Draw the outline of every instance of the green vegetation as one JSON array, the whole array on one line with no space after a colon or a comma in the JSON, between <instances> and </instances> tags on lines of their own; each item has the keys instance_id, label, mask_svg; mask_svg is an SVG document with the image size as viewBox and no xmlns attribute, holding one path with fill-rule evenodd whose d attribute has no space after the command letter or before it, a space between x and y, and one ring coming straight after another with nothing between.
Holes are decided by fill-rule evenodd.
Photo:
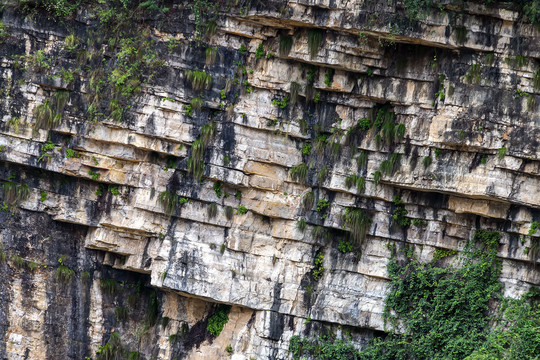
<instances>
[{"instance_id":1,"label":"green vegetation","mask_svg":"<svg viewBox=\"0 0 540 360\"><path fill-rule=\"evenodd\" d=\"M40 162L44 160L44 159L48 159L52 158L52 155L49 153L55 149L55 145L52 142L48 141L48 142L44 144L41 150L41 153L38 159L38 162Z\"/></svg>"},{"instance_id":2,"label":"green vegetation","mask_svg":"<svg viewBox=\"0 0 540 360\"><path fill-rule=\"evenodd\" d=\"M114 295L117 291L118 290L118 286L117 282L113 279L108 278L110 279L101 279L100 282L100 288L106 293L110 295Z\"/></svg>"},{"instance_id":3,"label":"green vegetation","mask_svg":"<svg viewBox=\"0 0 540 360\"><path fill-rule=\"evenodd\" d=\"M27 184L17 184L11 181L7 181L3 183L3 187L4 195L3 200L7 207L13 208L23 201L24 201L28 198L30 194L30 190Z\"/></svg>"},{"instance_id":4,"label":"green vegetation","mask_svg":"<svg viewBox=\"0 0 540 360\"><path fill-rule=\"evenodd\" d=\"M13 254L11 258L11 260L14 266L19 269L23 269L26 263L26 261L20 256L16 254Z\"/></svg>"},{"instance_id":5,"label":"green vegetation","mask_svg":"<svg viewBox=\"0 0 540 360\"><path fill-rule=\"evenodd\" d=\"M90 169L88 173L91 176L92 180L96 181L99 180L100 175L102 175L99 172L95 171L92 169Z\"/></svg>"},{"instance_id":6,"label":"green vegetation","mask_svg":"<svg viewBox=\"0 0 540 360\"><path fill-rule=\"evenodd\" d=\"M248 211L248 210L245 206L241 205L239 205L237 209L237 214L238 214L242 215L247 213Z\"/></svg>"},{"instance_id":7,"label":"green vegetation","mask_svg":"<svg viewBox=\"0 0 540 360\"><path fill-rule=\"evenodd\" d=\"M324 166L318 171L317 176L317 178L319 185L322 185L326 179L329 171L327 167L325 166Z\"/></svg>"},{"instance_id":8,"label":"green vegetation","mask_svg":"<svg viewBox=\"0 0 540 360\"><path fill-rule=\"evenodd\" d=\"M394 206L393 217L393 221L397 224L402 227L406 227L410 226L411 222L411 219L406 216L408 213L404 206L400 196L396 195L393 200Z\"/></svg>"},{"instance_id":9,"label":"green vegetation","mask_svg":"<svg viewBox=\"0 0 540 360\"><path fill-rule=\"evenodd\" d=\"M297 222L296 227L302 232L304 232L307 226L307 221L306 223L305 219L302 218Z\"/></svg>"},{"instance_id":10,"label":"green vegetation","mask_svg":"<svg viewBox=\"0 0 540 360\"><path fill-rule=\"evenodd\" d=\"M192 88L196 91L199 91L205 89L210 89L212 84L212 76L203 71L186 70L185 72L187 81L191 84Z\"/></svg>"},{"instance_id":11,"label":"green vegetation","mask_svg":"<svg viewBox=\"0 0 540 360\"><path fill-rule=\"evenodd\" d=\"M433 161L431 156L426 156L422 159L422 163L425 169L426 169L432 164L432 160Z\"/></svg>"},{"instance_id":12,"label":"green vegetation","mask_svg":"<svg viewBox=\"0 0 540 360\"><path fill-rule=\"evenodd\" d=\"M333 68L329 68L326 72L324 82L326 87L330 87L332 86L333 78L335 71Z\"/></svg>"},{"instance_id":13,"label":"green vegetation","mask_svg":"<svg viewBox=\"0 0 540 360\"><path fill-rule=\"evenodd\" d=\"M213 217L214 219L217 214L218 208L216 203L211 203L207 205L207 214L208 218L212 219Z\"/></svg>"},{"instance_id":14,"label":"green vegetation","mask_svg":"<svg viewBox=\"0 0 540 360\"><path fill-rule=\"evenodd\" d=\"M293 181L298 181L304 184L307 178L308 170L307 164L302 163L301 164L291 167L289 171L290 176Z\"/></svg>"},{"instance_id":15,"label":"green vegetation","mask_svg":"<svg viewBox=\"0 0 540 360\"><path fill-rule=\"evenodd\" d=\"M293 40L292 36L285 35L281 35L279 41L279 55L283 57L288 56L288 54L289 54L293 44Z\"/></svg>"},{"instance_id":16,"label":"green vegetation","mask_svg":"<svg viewBox=\"0 0 540 360\"><path fill-rule=\"evenodd\" d=\"M208 47L205 51L205 62L207 66L213 65L215 63L217 56L217 48L215 47Z\"/></svg>"},{"instance_id":17,"label":"green vegetation","mask_svg":"<svg viewBox=\"0 0 540 360\"><path fill-rule=\"evenodd\" d=\"M301 206L303 211L306 211L311 210L314 204L314 193L312 192L308 192L303 195L302 200Z\"/></svg>"},{"instance_id":18,"label":"green vegetation","mask_svg":"<svg viewBox=\"0 0 540 360\"><path fill-rule=\"evenodd\" d=\"M256 59L258 59L263 58L266 54L265 50L264 52L264 47L262 41L258 46L255 53Z\"/></svg>"},{"instance_id":19,"label":"green vegetation","mask_svg":"<svg viewBox=\"0 0 540 360\"><path fill-rule=\"evenodd\" d=\"M297 84L299 83L293 81L293 82L290 83L290 101L291 105L293 105L297 102L298 98L299 92L301 88L300 84Z\"/></svg>"},{"instance_id":20,"label":"green vegetation","mask_svg":"<svg viewBox=\"0 0 540 360\"><path fill-rule=\"evenodd\" d=\"M120 306L115 308L115 315L116 319L118 322L126 320L128 316L129 312L128 308L124 306Z\"/></svg>"},{"instance_id":21,"label":"green vegetation","mask_svg":"<svg viewBox=\"0 0 540 360\"><path fill-rule=\"evenodd\" d=\"M391 283L390 291L385 301L384 319L391 327L385 339L376 338L362 351L356 350L352 344L331 334L317 338L308 339L297 335L291 338L289 349L295 360L307 355L314 359L409 360L447 359L454 360L523 359L532 360L537 358L540 347L540 294L534 287L520 299L502 299L495 313L491 310L501 296L502 285L498 280L501 270L501 261L497 256L500 234L493 231L477 230L456 261L456 266L439 267L436 261L421 264L410 247L398 253L395 246L389 246L392 254L388 267ZM489 325L494 325L493 331Z\"/></svg>"},{"instance_id":22,"label":"green vegetation","mask_svg":"<svg viewBox=\"0 0 540 360\"><path fill-rule=\"evenodd\" d=\"M222 194L222 185L223 185L221 181L218 181L214 184L213 188L215 192L217 197L220 198L221 198Z\"/></svg>"},{"instance_id":23,"label":"green vegetation","mask_svg":"<svg viewBox=\"0 0 540 360\"><path fill-rule=\"evenodd\" d=\"M225 215L227 219L227 220L231 220L233 216L234 212L234 209L230 206L226 206L224 212L225 210Z\"/></svg>"},{"instance_id":24,"label":"green vegetation","mask_svg":"<svg viewBox=\"0 0 540 360\"><path fill-rule=\"evenodd\" d=\"M176 208L179 203L179 197L176 193L166 190L162 192L161 192L158 198L166 213L170 216L173 214Z\"/></svg>"},{"instance_id":25,"label":"green vegetation","mask_svg":"<svg viewBox=\"0 0 540 360\"><path fill-rule=\"evenodd\" d=\"M345 224L346 224L350 231L350 238L353 244L357 246L361 246L372 223L372 220L369 216L364 210L356 208L348 208L344 210L343 220Z\"/></svg>"},{"instance_id":26,"label":"green vegetation","mask_svg":"<svg viewBox=\"0 0 540 360\"><path fill-rule=\"evenodd\" d=\"M326 269L323 267L324 257L323 253L321 252L320 252L315 256L314 261L314 266L312 270L312 276L313 280L318 281L321 279Z\"/></svg>"},{"instance_id":27,"label":"green vegetation","mask_svg":"<svg viewBox=\"0 0 540 360\"><path fill-rule=\"evenodd\" d=\"M529 237L530 236L536 234L536 231L537 233L539 227L539 223L537 221L533 221L531 224L530 228L528 232Z\"/></svg>"},{"instance_id":28,"label":"green vegetation","mask_svg":"<svg viewBox=\"0 0 540 360\"><path fill-rule=\"evenodd\" d=\"M109 341L104 345L99 347L98 351L96 353L98 360L115 360L121 358L123 355L125 350L122 348L120 336L117 332L113 332L110 336Z\"/></svg>"},{"instance_id":29,"label":"green vegetation","mask_svg":"<svg viewBox=\"0 0 540 360\"><path fill-rule=\"evenodd\" d=\"M282 99L273 99L272 101L272 105L277 106L281 109L283 110L284 109L288 106L288 98L286 97Z\"/></svg>"},{"instance_id":30,"label":"green vegetation","mask_svg":"<svg viewBox=\"0 0 540 360\"><path fill-rule=\"evenodd\" d=\"M459 44L464 44L466 40L467 36L467 28L464 26L458 26L454 28L455 33L456 43Z\"/></svg>"},{"instance_id":31,"label":"green vegetation","mask_svg":"<svg viewBox=\"0 0 540 360\"><path fill-rule=\"evenodd\" d=\"M357 192L361 192L365 190L365 178L357 175L353 174L348 176L345 179L345 184L347 188L352 188L350 187L356 186Z\"/></svg>"},{"instance_id":32,"label":"green vegetation","mask_svg":"<svg viewBox=\"0 0 540 360\"><path fill-rule=\"evenodd\" d=\"M214 313L208 320L207 331L214 337L218 337L223 329L223 328L229 319L228 315L230 311L231 307L227 305L219 305L216 309Z\"/></svg>"},{"instance_id":33,"label":"green vegetation","mask_svg":"<svg viewBox=\"0 0 540 360\"><path fill-rule=\"evenodd\" d=\"M74 270L73 270L69 268L63 264L63 259L61 258L58 260L60 264L57 268L54 275L56 280L62 283L66 284L70 282L74 278L75 274Z\"/></svg>"},{"instance_id":34,"label":"green vegetation","mask_svg":"<svg viewBox=\"0 0 540 360\"><path fill-rule=\"evenodd\" d=\"M47 200L47 192L43 190L40 190L40 201L43 202Z\"/></svg>"},{"instance_id":35,"label":"green vegetation","mask_svg":"<svg viewBox=\"0 0 540 360\"><path fill-rule=\"evenodd\" d=\"M465 76L465 79L468 83L473 84L479 84L481 81L481 65L479 64L472 64Z\"/></svg>"},{"instance_id":36,"label":"green vegetation","mask_svg":"<svg viewBox=\"0 0 540 360\"><path fill-rule=\"evenodd\" d=\"M343 253L353 252L352 251L354 250L354 246L351 241L341 239L338 244L338 250Z\"/></svg>"},{"instance_id":37,"label":"green vegetation","mask_svg":"<svg viewBox=\"0 0 540 360\"><path fill-rule=\"evenodd\" d=\"M308 51L311 59L314 59L318 54L321 44L322 46L323 36L323 31L319 29L311 29L308 33Z\"/></svg>"},{"instance_id":38,"label":"green vegetation","mask_svg":"<svg viewBox=\"0 0 540 360\"><path fill-rule=\"evenodd\" d=\"M413 219L412 222L413 225L417 227L426 227L428 224L429 223L425 220L421 219Z\"/></svg>"}]
</instances>

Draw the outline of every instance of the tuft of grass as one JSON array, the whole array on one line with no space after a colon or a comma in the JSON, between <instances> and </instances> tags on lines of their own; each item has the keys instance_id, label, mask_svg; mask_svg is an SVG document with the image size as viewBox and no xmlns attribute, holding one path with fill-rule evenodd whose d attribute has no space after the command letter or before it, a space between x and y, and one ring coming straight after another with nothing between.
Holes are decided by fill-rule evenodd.
<instances>
[{"instance_id":1,"label":"tuft of grass","mask_svg":"<svg viewBox=\"0 0 540 360\"><path fill-rule=\"evenodd\" d=\"M200 110L201 110L203 106L203 99L199 97L196 97L191 100L189 105L192 107L189 109ZM186 113L187 115L187 112Z\"/></svg>"},{"instance_id":2,"label":"tuft of grass","mask_svg":"<svg viewBox=\"0 0 540 360\"><path fill-rule=\"evenodd\" d=\"M215 62L217 58L217 48L215 47L208 47L205 52L205 62L207 66L213 65Z\"/></svg>"},{"instance_id":3,"label":"tuft of grass","mask_svg":"<svg viewBox=\"0 0 540 360\"><path fill-rule=\"evenodd\" d=\"M161 192L158 198L161 204L168 215L171 216L174 212L179 202L179 198L177 194L166 190L162 192Z\"/></svg>"},{"instance_id":4,"label":"tuft of grass","mask_svg":"<svg viewBox=\"0 0 540 360\"><path fill-rule=\"evenodd\" d=\"M14 254L13 256L12 254L11 260L14 266L19 269L23 269L25 265L26 261L21 256Z\"/></svg>"},{"instance_id":5,"label":"tuft of grass","mask_svg":"<svg viewBox=\"0 0 540 360\"><path fill-rule=\"evenodd\" d=\"M422 159L422 163L425 169L427 169L432 163L432 157L430 156L426 156Z\"/></svg>"},{"instance_id":6,"label":"tuft of grass","mask_svg":"<svg viewBox=\"0 0 540 360\"><path fill-rule=\"evenodd\" d=\"M375 186L378 186L382 177L382 174L380 170L376 170L372 175L373 175L373 179Z\"/></svg>"},{"instance_id":7,"label":"tuft of grass","mask_svg":"<svg viewBox=\"0 0 540 360\"><path fill-rule=\"evenodd\" d=\"M288 35L281 35L279 41L279 55L283 57L288 56L292 47L293 43L293 37Z\"/></svg>"},{"instance_id":8,"label":"tuft of grass","mask_svg":"<svg viewBox=\"0 0 540 360\"><path fill-rule=\"evenodd\" d=\"M305 219L301 218L297 223L296 226L301 232L305 232L307 225L307 223Z\"/></svg>"},{"instance_id":9,"label":"tuft of grass","mask_svg":"<svg viewBox=\"0 0 540 360\"><path fill-rule=\"evenodd\" d=\"M186 70L185 72L187 81L191 84L192 88L196 91L199 91L205 89L210 89L212 84L212 76L203 71L191 70Z\"/></svg>"},{"instance_id":10,"label":"tuft of grass","mask_svg":"<svg viewBox=\"0 0 540 360\"><path fill-rule=\"evenodd\" d=\"M499 159L503 159L506 155L507 152L507 148L505 147L503 147L498 150L498 157Z\"/></svg>"},{"instance_id":11,"label":"tuft of grass","mask_svg":"<svg viewBox=\"0 0 540 360\"><path fill-rule=\"evenodd\" d=\"M115 308L115 315L116 319L118 322L126 320L128 316L129 312L128 308L124 306L120 306Z\"/></svg>"},{"instance_id":12,"label":"tuft of grass","mask_svg":"<svg viewBox=\"0 0 540 360\"><path fill-rule=\"evenodd\" d=\"M325 166L324 166L318 171L317 175L317 179L319 184L322 185L326 179L328 175L329 171L327 167Z\"/></svg>"},{"instance_id":13,"label":"tuft of grass","mask_svg":"<svg viewBox=\"0 0 540 360\"><path fill-rule=\"evenodd\" d=\"M212 219L213 217L214 219L217 214L217 204L215 203L209 203L207 209L207 214L208 218Z\"/></svg>"},{"instance_id":14,"label":"tuft of grass","mask_svg":"<svg viewBox=\"0 0 540 360\"><path fill-rule=\"evenodd\" d=\"M56 280L65 284L71 282L75 274L75 272L71 269L64 265L59 265L55 272L55 278Z\"/></svg>"},{"instance_id":15,"label":"tuft of grass","mask_svg":"<svg viewBox=\"0 0 540 360\"><path fill-rule=\"evenodd\" d=\"M464 26L458 26L454 28L455 33L456 43L460 45L464 44L467 39L467 28Z\"/></svg>"},{"instance_id":16,"label":"tuft of grass","mask_svg":"<svg viewBox=\"0 0 540 360\"><path fill-rule=\"evenodd\" d=\"M290 104L293 105L297 102L300 89L301 89L301 85L294 81L290 83Z\"/></svg>"},{"instance_id":17,"label":"tuft of grass","mask_svg":"<svg viewBox=\"0 0 540 360\"><path fill-rule=\"evenodd\" d=\"M308 34L308 51L311 59L314 59L318 54L321 44L322 46L323 38L323 31L319 29L311 29Z\"/></svg>"},{"instance_id":18,"label":"tuft of grass","mask_svg":"<svg viewBox=\"0 0 540 360\"><path fill-rule=\"evenodd\" d=\"M100 288L106 293L113 295L117 292L118 288L118 286L117 282L113 279L101 279L100 282Z\"/></svg>"},{"instance_id":19,"label":"tuft of grass","mask_svg":"<svg viewBox=\"0 0 540 360\"><path fill-rule=\"evenodd\" d=\"M350 231L351 241L357 246L361 246L364 240L368 230L371 225L372 221L368 214L361 209L355 208L346 208L344 215L344 221L347 225Z\"/></svg>"},{"instance_id":20,"label":"tuft of grass","mask_svg":"<svg viewBox=\"0 0 540 360\"><path fill-rule=\"evenodd\" d=\"M314 204L314 193L312 192L306 192L302 198L302 200L301 207L302 205L302 210L305 211L311 210Z\"/></svg>"},{"instance_id":21,"label":"tuft of grass","mask_svg":"<svg viewBox=\"0 0 540 360\"><path fill-rule=\"evenodd\" d=\"M290 168L289 173L293 181L298 181L302 183L305 183L306 179L307 179L308 169L307 165L303 163L297 165Z\"/></svg>"},{"instance_id":22,"label":"tuft of grass","mask_svg":"<svg viewBox=\"0 0 540 360\"><path fill-rule=\"evenodd\" d=\"M234 209L230 206L226 206L225 209L225 215L227 219L227 220L231 220L233 216L234 212Z\"/></svg>"}]
</instances>

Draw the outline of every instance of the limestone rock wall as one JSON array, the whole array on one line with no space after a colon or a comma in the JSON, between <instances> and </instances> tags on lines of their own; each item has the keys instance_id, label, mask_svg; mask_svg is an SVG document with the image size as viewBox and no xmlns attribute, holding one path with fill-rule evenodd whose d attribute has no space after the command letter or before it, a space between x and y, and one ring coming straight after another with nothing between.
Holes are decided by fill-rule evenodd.
<instances>
[{"instance_id":1,"label":"limestone rock wall","mask_svg":"<svg viewBox=\"0 0 540 360\"><path fill-rule=\"evenodd\" d=\"M287 359L288 341L293 334L316 334L323 328L350 332L359 347L384 330L382 315L388 279L386 268L390 254L387 244L412 245L422 260L429 261L437 249L461 250L476 228L501 230L502 280L507 296L517 297L539 281L537 233L529 234L533 221L540 221L540 121L537 101L540 88L538 30L514 10L472 2L433 13L409 23L400 2L274 0L222 8L215 20L216 32L202 41L196 41L198 20L188 2L167 2L168 11L144 15L140 35L162 63L144 76L137 92L122 103L121 120L115 118L111 94L95 85L103 62L104 84L115 67L123 66L111 33L100 33L90 10L83 7L63 23L47 17L43 9L26 15L9 2L0 16L8 31L0 46L0 181L25 189L17 204L0 212L0 239L4 256L0 286L0 358L12 359L92 359L115 331L121 335L122 346L146 359L228 359L227 345L232 347L232 359ZM353 130L362 117L375 122L378 109L387 109L406 130L396 142L377 144L377 130ZM360 208L372 219L365 240L352 251L343 254L337 247L349 237L350 225L342 219L347 208ZM59 89L68 93L59 123L49 128L38 123L39 105L56 102ZM216 339L206 333L206 325L218 302L232 305L228 324ZM203 175L200 180L188 172L198 142L213 127L203 149ZM396 194L400 196L414 225L402 228L393 221ZM213 78L209 87L195 90L186 71L204 71ZM313 278L314 258L323 253L324 274L318 281ZM347 178L354 174L365 179L365 190L348 186ZM73 278L63 280L56 275L61 265L74 271ZM307 44L314 31L323 39L313 52ZM69 36L77 37L79 54L66 50ZM304 163L308 174L295 178L290 169ZM194 97L202 99L202 108L188 111ZM279 51L284 37L293 41L289 51ZM302 200L311 191L315 200L305 209ZM393 159L392 171L381 171L381 163ZM316 211L320 199L330 201L326 211ZM167 195L176 204L170 210L163 203ZM215 48L215 61L208 60L208 47ZM118 288L112 291L106 285L111 278ZM3 191L4 204L10 193L8 184ZM305 230L298 226L300 218L306 221Z\"/></svg>"}]
</instances>

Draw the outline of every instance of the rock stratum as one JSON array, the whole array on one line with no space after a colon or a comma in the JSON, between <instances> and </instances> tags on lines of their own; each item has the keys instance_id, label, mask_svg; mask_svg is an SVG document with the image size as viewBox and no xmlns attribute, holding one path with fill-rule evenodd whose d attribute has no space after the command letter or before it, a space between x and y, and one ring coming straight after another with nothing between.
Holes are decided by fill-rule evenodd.
<instances>
[{"instance_id":1,"label":"rock stratum","mask_svg":"<svg viewBox=\"0 0 540 360\"><path fill-rule=\"evenodd\" d=\"M385 332L384 303L390 278L387 269L392 245L412 248L421 260L430 261L437 252L459 253L477 228L496 230L502 234L498 253L505 296L517 298L540 283L537 223L540 219L540 120L537 101L540 91L540 31L519 12L501 4L470 2L456 6L449 2L411 21L402 3L353 0L273 0L245 2L168 1L163 3L85 2L67 14L44 3L6 1L1 11L0 80L0 180L3 186L0 220L0 359L93 359L113 333L120 334L122 346L141 359L289 359L289 341L293 335L316 336L324 329L349 333L358 349ZM228 321L217 338L206 331L212 316L226 308L230 306ZM405 213L409 223L399 225L397 212Z\"/></svg>"}]
</instances>

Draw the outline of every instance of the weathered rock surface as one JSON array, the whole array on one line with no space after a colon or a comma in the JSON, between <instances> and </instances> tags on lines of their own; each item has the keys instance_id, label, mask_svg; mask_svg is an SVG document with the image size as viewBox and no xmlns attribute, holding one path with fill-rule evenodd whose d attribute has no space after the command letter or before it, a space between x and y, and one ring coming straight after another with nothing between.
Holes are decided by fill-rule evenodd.
<instances>
[{"instance_id":1,"label":"weathered rock surface","mask_svg":"<svg viewBox=\"0 0 540 360\"><path fill-rule=\"evenodd\" d=\"M92 122L89 107L95 73L82 68L76 57L65 50L65 39L73 32L85 42L94 36L95 23L82 8L74 19L61 24L43 16L26 17L8 5L1 16L10 33L0 46L0 87L3 92L0 108L0 181L28 185L28 196L17 203L17 208L0 212L0 242L6 259L0 263L0 359L81 359L94 356L114 331L122 335L122 345L145 359L229 359L226 347L231 345L234 360L288 358L288 341L294 334L316 334L323 326L338 332L348 329L359 347L385 328L382 316L388 280L389 243L413 245L421 260L430 261L437 249L461 250L478 227L501 231L502 280L506 296L517 297L540 282L537 251L539 234L528 234L534 221L540 221L540 118L538 114L540 32L513 10L470 3L461 10L438 11L410 25L400 5L391 2L274 0L219 13L216 33L207 41L217 52L215 64L205 64L205 46L195 42L195 17L187 2L169 5L169 12L146 19L144 35L163 64L126 105L120 122L113 119L109 99L100 99L102 117ZM405 128L403 139L378 147L374 129L347 138L347 133L362 117L371 118L385 104ZM342 213L350 207L363 209L373 219L364 242L355 252L341 253L337 245L350 234ZM70 91L59 125L38 130L36 108L53 98L58 88ZM204 176L200 182L185 170L203 125L213 123L216 130L204 150ZM206 325L218 302L232 305L228 323L216 339L206 333ZM392 221L395 195L400 195L410 218L423 225L401 228ZM185 70L205 71L213 77L210 89L194 91ZM115 48L96 38L87 51L109 60ZM319 29L324 36L316 56L309 56L308 39L310 29ZM375 181L381 164L395 154L400 154L394 169ZM315 255L324 254L324 274L318 282L312 278ZM305 181L294 180L290 168L302 163L309 165ZM355 173L365 178L365 191L347 186L347 177ZM180 199L171 215L160 200L165 193ZM292 35L291 51L280 55L279 43L282 35ZM43 50L49 66L39 71L31 57ZM186 106L200 95L203 108L187 114ZM314 202L308 210L302 208L302 198L313 190ZM330 200L326 216L316 210L318 199ZM66 281L57 275L60 265L75 271ZM68 83L57 75L68 68L76 77ZM317 135L326 134L328 143L317 153ZM298 100L293 103L292 82L300 84ZM356 164L362 150L367 156L365 168ZM303 232L296 224L301 218L308 222ZM255 56L260 43L268 56ZM307 101L307 92L318 95L318 101ZM457 33L457 27L466 27L465 39ZM289 98L284 108L272 103ZM311 154L301 150L311 143ZM105 286L111 278L116 289Z\"/></svg>"}]
</instances>

